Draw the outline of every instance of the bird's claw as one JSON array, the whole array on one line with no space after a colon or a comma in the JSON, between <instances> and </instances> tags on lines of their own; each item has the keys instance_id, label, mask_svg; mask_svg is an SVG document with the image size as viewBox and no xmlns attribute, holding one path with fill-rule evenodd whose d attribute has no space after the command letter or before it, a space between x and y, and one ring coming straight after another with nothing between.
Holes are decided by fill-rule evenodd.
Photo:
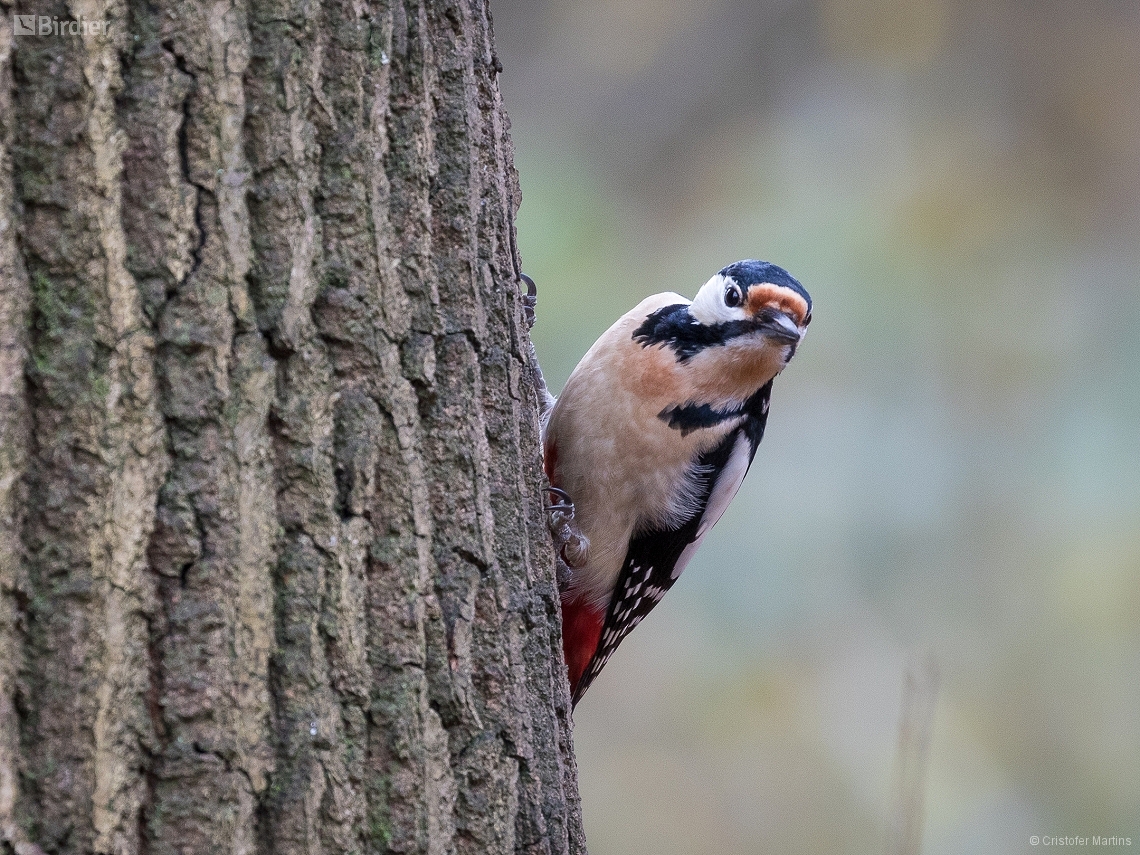
<instances>
[{"instance_id":1,"label":"bird's claw","mask_svg":"<svg viewBox=\"0 0 1140 855\"><path fill-rule=\"evenodd\" d=\"M540 423L544 424L555 403L555 399L549 391L539 364L533 341L528 336L526 344L528 360L531 366L534 385L539 411ZM537 290L534 280L525 274L519 272L519 277L527 285L527 292L522 297L524 320L528 331L533 328L536 320Z\"/></svg>"},{"instance_id":2,"label":"bird's claw","mask_svg":"<svg viewBox=\"0 0 1140 855\"><path fill-rule=\"evenodd\" d=\"M536 319L537 291L536 286L532 278L525 274L520 273L520 278L527 284L527 292L522 298L524 317L528 330L534 327Z\"/></svg>"},{"instance_id":3,"label":"bird's claw","mask_svg":"<svg viewBox=\"0 0 1140 855\"><path fill-rule=\"evenodd\" d=\"M548 512L567 512L571 521L573 520L575 511L573 503L568 493L560 488L549 486L547 492L557 497L559 502L551 505L547 508Z\"/></svg>"},{"instance_id":4,"label":"bird's claw","mask_svg":"<svg viewBox=\"0 0 1140 855\"><path fill-rule=\"evenodd\" d=\"M548 525L554 542L556 559L556 573L559 586L564 589L569 583L574 570L585 566L588 557L589 541L576 524L574 505L566 491L556 487L547 487L548 492L559 500L547 508Z\"/></svg>"}]
</instances>

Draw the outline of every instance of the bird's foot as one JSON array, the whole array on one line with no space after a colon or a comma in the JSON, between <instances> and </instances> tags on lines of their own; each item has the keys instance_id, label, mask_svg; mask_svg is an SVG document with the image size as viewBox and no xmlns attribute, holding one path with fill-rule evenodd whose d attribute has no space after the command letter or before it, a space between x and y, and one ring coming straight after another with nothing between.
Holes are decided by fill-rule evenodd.
<instances>
[{"instance_id":1,"label":"bird's foot","mask_svg":"<svg viewBox=\"0 0 1140 855\"><path fill-rule=\"evenodd\" d=\"M536 319L537 291L535 283L533 279L527 275L520 273L520 277L527 286L527 292L522 298L524 319L527 325L528 330L534 327Z\"/></svg>"},{"instance_id":2,"label":"bird's foot","mask_svg":"<svg viewBox=\"0 0 1140 855\"><path fill-rule=\"evenodd\" d=\"M548 487L548 491L559 500L547 508L548 525L554 542L556 559L556 574L560 589L565 589L569 584L574 570L585 566L588 558L589 541L579 528L575 520L575 508L569 494L560 488Z\"/></svg>"},{"instance_id":3,"label":"bird's foot","mask_svg":"<svg viewBox=\"0 0 1140 855\"><path fill-rule=\"evenodd\" d=\"M538 404L540 424L544 425L554 405L555 401L548 388L544 378L532 340L528 338L526 344ZM520 277L527 287L527 292L522 296L524 320L528 331L533 328L536 318L537 290L533 279L525 274L519 273Z\"/></svg>"}]
</instances>

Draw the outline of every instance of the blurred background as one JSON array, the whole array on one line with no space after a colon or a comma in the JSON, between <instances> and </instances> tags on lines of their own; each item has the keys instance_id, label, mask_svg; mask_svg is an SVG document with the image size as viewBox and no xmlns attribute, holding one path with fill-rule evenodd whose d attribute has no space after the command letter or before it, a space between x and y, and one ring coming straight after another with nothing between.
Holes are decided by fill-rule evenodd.
<instances>
[{"instance_id":1,"label":"blurred background","mask_svg":"<svg viewBox=\"0 0 1140 855\"><path fill-rule=\"evenodd\" d=\"M647 294L671 289L690 296L723 264L754 256L786 266L814 295L814 324L796 359L776 383L768 432L742 492L668 597L619 650L577 710L575 736L591 853L881 853L887 834L904 668L913 656L932 651L942 672L927 782L924 854L1030 853L1030 835L1120 835L1140 851L1140 8L1134 0L576 0L494 0L496 35L523 192L518 231L525 269L540 285L536 346L554 391L599 333Z\"/></svg>"}]
</instances>

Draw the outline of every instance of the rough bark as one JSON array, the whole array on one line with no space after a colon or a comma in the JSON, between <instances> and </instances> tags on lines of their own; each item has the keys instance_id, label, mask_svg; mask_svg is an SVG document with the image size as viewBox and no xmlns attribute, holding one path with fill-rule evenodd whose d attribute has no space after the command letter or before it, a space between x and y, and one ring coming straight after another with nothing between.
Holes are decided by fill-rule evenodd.
<instances>
[{"instance_id":1,"label":"rough bark","mask_svg":"<svg viewBox=\"0 0 1140 855\"><path fill-rule=\"evenodd\" d=\"M522 327L512 226L518 194L487 9L482 2L199 0L39 0L0 10L108 22L106 35L14 37L10 19L0 34L0 839L15 853L82 853L583 852L551 550L543 522L537 420Z\"/></svg>"}]
</instances>

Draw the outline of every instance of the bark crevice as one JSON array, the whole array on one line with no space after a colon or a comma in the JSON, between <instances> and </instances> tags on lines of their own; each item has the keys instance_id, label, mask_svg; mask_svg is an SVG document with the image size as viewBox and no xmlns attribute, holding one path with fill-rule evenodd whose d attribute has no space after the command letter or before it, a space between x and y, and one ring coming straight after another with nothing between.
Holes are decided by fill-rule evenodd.
<instances>
[{"instance_id":1,"label":"bark crevice","mask_svg":"<svg viewBox=\"0 0 1140 855\"><path fill-rule=\"evenodd\" d=\"M186 90L181 99L181 121L178 126L177 134L179 159L182 180L194 189L196 193L193 203L193 218L197 231L196 243L190 249L192 262L184 277L175 284L179 285L197 271L201 264L207 233L202 210L202 194L211 192L207 187L195 181L192 175L190 164L189 126L193 118L191 110L192 98L198 85L197 76L189 67L184 56L180 55L176 50L174 41L168 39L162 43L162 47L171 57L177 70L190 80L190 85L182 87Z\"/></svg>"}]
</instances>

